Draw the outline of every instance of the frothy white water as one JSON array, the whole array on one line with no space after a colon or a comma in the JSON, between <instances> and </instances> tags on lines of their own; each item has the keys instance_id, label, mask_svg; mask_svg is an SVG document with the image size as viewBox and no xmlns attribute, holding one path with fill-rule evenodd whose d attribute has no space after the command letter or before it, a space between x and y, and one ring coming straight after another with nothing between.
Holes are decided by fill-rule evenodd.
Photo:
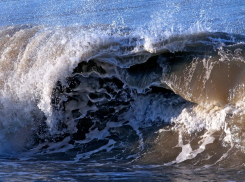
<instances>
[{"instance_id":1,"label":"frothy white water","mask_svg":"<svg viewBox=\"0 0 245 182\"><path fill-rule=\"evenodd\" d=\"M0 84L0 124L1 128L0 141L2 145L1 152L17 151L32 147L39 138L45 139L30 153L39 155L43 151L50 153L70 151L73 147L69 142L73 140L73 134L82 131L85 138L74 142L74 146L80 146L97 141L106 141L105 144L89 151L79 153L74 156L76 161L86 159L105 150L112 152L116 147L123 148L127 144L120 144L112 135L128 127L132 135L136 138L132 145L131 157L141 160L140 154L144 153L147 157L148 144L145 131L156 126L169 125L169 131L174 132L173 136L166 134L173 142L167 145L169 150L174 150L169 160L164 159L161 163L170 164L179 163L194 159L208 151L209 146L215 144L217 138L215 133L220 132L223 147L244 150L242 130L243 126L243 100L242 79L236 81L236 73L231 70L240 65L242 72L243 62L243 36L215 33L208 33L198 28L188 30L181 34L168 31L155 31L137 29L129 31L122 26L115 31L115 27L73 27L11 26L1 29L0 67L1 71ZM99 116L95 119L94 113L101 112L105 114L102 107L110 102L118 102L110 107L117 119ZM170 89L184 98L174 95L159 92L150 94L153 86ZM220 72L227 77L226 73L222 73L221 66L224 70L228 69L229 77L231 84L222 84L216 73ZM44 140L59 134L64 138L56 144L53 140ZM84 123L80 129L77 124L82 123L84 118L88 120L92 118L92 124ZM157 128L154 132L159 134L157 141L166 130ZM48 130L39 134L42 123L47 124ZM193 144L193 137L196 133L199 137L198 142ZM223 90L228 93L225 98L220 96ZM74 88L70 85L80 82ZM72 137L64 137L67 133ZM62 88L58 91L59 83ZM190 103L185 100L197 103L197 104ZM67 126L62 128L61 123ZM107 114L111 114L108 108Z\"/></svg>"},{"instance_id":2,"label":"frothy white water","mask_svg":"<svg viewBox=\"0 0 245 182\"><path fill-rule=\"evenodd\" d=\"M1 112L2 138L6 137L6 133L12 135L15 131L27 128L28 125L35 130L38 124L46 116L46 122L51 131L55 132L56 124L59 118L59 113L53 111L51 104L51 97L55 84L59 81L65 85L67 76L70 76L76 66L82 61L87 61L91 59L97 59L122 67L128 67L134 64L144 62L151 56L151 39L145 37L139 38L141 33L112 33L112 29L106 30L98 28L89 29L85 27L69 27L65 28L59 27L27 26L10 26L0 29L0 35L1 39L0 60L1 77L0 75ZM26 129L26 135L28 137L30 129Z\"/></svg>"}]
</instances>

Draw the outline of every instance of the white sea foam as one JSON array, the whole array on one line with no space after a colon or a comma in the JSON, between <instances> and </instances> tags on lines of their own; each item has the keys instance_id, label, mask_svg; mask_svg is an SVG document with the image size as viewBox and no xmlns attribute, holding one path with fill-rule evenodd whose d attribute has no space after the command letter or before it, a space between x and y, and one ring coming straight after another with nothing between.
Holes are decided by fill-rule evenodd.
<instances>
[{"instance_id":1,"label":"white sea foam","mask_svg":"<svg viewBox=\"0 0 245 182\"><path fill-rule=\"evenodd\" d=\"M243 116L241 111L243 100L234 93L242 93L242 84L237 82L239 86L232 88L233 92L229 92L229 98L224 101L218 96L210 94L216 83L213 75L217 65L221 63L227 66L234 59L238 65L243 64L242 53L237 47L243 48L242 37L238 36L230 41L227 34L219 34L203 32L204 28L196 24L187 31L181 32L173 30L168 30L161 32L151 29L136 29L121 33L119 26L118 32L98 27L89 28L85 27L53 27L31 26L24 27L12 26L1 30L1 55L0 59L1 69L0 91L1 133L2 152L12 150L17 151L27 147L31 147L35 140L30 140L33 133L39 130L39 123L45 122L49 129L49 133L41 137L67 133L74 134L77 130L76 125L91 112L97 113L99 106L115 99L114 95L100 85L99 79L118 79L124 86L120 89L112 85L107 85L117 93L129 88L130 99L124 96L124 102L132 102L127 106L114 106L116 116L124 107L129 109L120 115L118 121L112 121L108 120L103 129L96 128L95 124L84 134L86 139L74 142L79 145L88 143L94 140L108 140L108 144L86 154L78 154L76 160L87 158L91 155L106 149L111 150L117 142L112 139L108 139L111 135L110 131L114 128L119 128L130 125L138 137L137 142L139 151L144 152L145 146L144 129L165 124L173 126L172 130L179 133L178 145L182 150L171 164L178 163L194 158L205 151L207 145L212 144L215 140L212 135L217 131L224 131L225 135L223 139L224 145L235 146L241 146L241 137L234 134L238 127L230 127L228 119L229 114ZM67 143L72 139L68 137L56 144L50 141L41 143L31 154L41 154L37 151L48 145L45 151L64 152L72 149L72 145ZM67 78L77 75L81 83L69 93L57 93L59 102L56 106L52 105L52 98L58 82L64 87L69 87ZM199 143L198 147L194 149L190 143L185 143L181 135L197 133L202 131L206 131ZM175 95L153 94L148 93L152 86L169 88L184 98ZM89 61L97 66L73 74L75 68L82 62L90 64ZM68 128L58 129L60 121L66 124ZM178 55L176 59L182 58L181 62L175 64L174 54ZM94 98L89 94L100 94L105 96ZM184 54L191 54L194 50L194 58L190 58ZM80 116L73 116L72 112L77 110ZM71 99L75 94L79 94L79 99ZM62 110L62 102L65 106L65 110ZM232 48L231 52L223 51ZM206 53L201 49L205 46ZM196 102L198 105L186 101ZM141 65L147 65L141 69ZM102 73L97 69L103 69ZM87 103L91 102L92 106Z\"/></svg>"}]
</instances>

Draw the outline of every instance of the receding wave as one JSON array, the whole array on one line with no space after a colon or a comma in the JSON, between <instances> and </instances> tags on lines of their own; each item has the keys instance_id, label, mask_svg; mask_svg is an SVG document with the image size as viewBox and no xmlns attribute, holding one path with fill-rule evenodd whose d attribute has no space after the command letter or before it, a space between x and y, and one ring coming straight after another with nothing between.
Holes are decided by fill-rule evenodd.
<instances>
[{"instance_id":1,"label":"receding wave","mask_svg":"<svg viewBox=\"0 0 245 182\"><path fill-rule=\"evenodd\" d=\"M121 161L122 159L140 163L169 165L184 162L203 165L214 165L218 163L226 165L233 159L235 166L243 163L244 149L243 121L244 113L244 79L245 64L244 60L245 36L218 32L203 32L176 34L162 34L154 37L138 30L129 30L122 27L115 31L98 27L49 27L28 25L3 27L0 30L0 123L0 142L2 146L1 153L6 154L22 151L20 155L45 156L64 152L69 153L69 157L76 161L81 160L95 159Z\"/></svg>"}]
</instances>

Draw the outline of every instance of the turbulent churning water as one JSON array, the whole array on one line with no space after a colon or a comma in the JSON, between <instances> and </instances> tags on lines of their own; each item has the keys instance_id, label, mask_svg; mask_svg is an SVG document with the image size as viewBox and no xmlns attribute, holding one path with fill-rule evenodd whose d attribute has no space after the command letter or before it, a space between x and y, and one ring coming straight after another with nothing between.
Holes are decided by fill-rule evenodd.
<instances>
[{"instance_id":1,"label":"turbulent churning water","mask_svg":"<svg viewBox=\"0 0 245 182\"><path fill-rule=\"evenodd\" d=\"M50 1L1 1L0 24L0 138L1 169L0 176L2 181L32 181L131 180L142 181L227 180L242 180L245 160L244 110L245 106L245 58L244 11L245 5L243 1L177 1L115 1Z\"/></svg>"}]
</instances>

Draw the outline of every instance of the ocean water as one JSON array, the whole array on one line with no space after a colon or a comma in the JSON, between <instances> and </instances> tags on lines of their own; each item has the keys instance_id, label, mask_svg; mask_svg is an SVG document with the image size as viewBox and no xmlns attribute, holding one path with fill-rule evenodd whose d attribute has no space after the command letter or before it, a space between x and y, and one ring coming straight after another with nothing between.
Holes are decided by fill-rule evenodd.
<instances>
[{"instance_id":1,"label":"ocean water","mask_svg":"<svg viewBox=\"0 0 245 182\"><path fill-rule=\"evenodd\" d=\"M135 1L119 0L115 1L99 0L77 0L43 0L0 0L0 177L0 181L153 181L245 181L245 62L245 2L241 0L151 0L139 0Z\"/></svg>"}]
</instances>

